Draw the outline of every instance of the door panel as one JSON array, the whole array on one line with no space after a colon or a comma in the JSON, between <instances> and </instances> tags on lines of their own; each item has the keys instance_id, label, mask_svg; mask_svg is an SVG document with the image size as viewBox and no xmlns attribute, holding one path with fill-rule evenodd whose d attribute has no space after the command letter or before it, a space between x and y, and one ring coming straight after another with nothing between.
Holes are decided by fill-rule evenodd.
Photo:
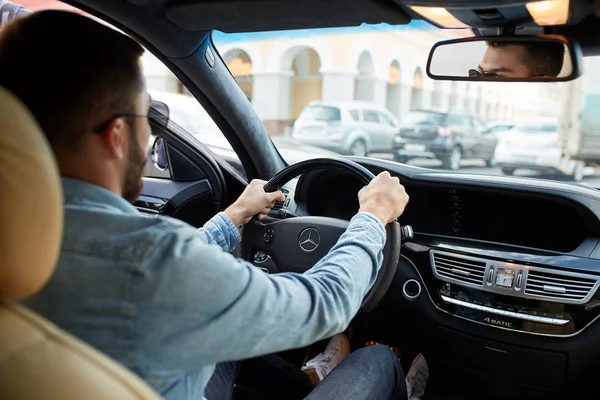
<instances>
[{"instance_id":1,"label":"door panel","mask_svg":"<svg viewBox=\"0 0 600 400\"><path fill-rule=\"evenodd\" d=\"M151 216L164 215L180 219L196 227L200 227L217 212L224 208L227 197L226 182L221 168L210 150L193 139L190 134L172 122L164 126L154 123L151 118L152 135L165 141L166 158L169 165L164 169L158 168L152 161L153 146L149 146L149 159L141 195L134 204L141 211ZM150 113L158 111L153 109Z\"/></svg>"}]
</instances>

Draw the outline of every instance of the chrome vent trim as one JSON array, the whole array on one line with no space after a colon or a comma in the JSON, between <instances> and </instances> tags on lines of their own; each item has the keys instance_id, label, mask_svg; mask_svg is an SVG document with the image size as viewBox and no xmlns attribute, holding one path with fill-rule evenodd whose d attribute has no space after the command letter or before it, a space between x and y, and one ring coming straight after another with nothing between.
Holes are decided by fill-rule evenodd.
<instances>
[{"instance_id":1,"label":"chrome vent trim","mask_svg":"<svg viewBox=\"0 0 600 400\"><path fill-rule=\"evenodd\" d=\"M591 300L600 286L600 277L594 275L564 271L545 267L540 267L514 263L496 261L480 257L476 257L436 250L430 250L430 258L432 271L435 277L441 281L481 290L509 296L569 304L584 304ZM506 269L512 269L522 277L521 285L517 290L516 285L509 289L498 287L494 284L495 278L495 273L499 268Z\"/></svg>"},{"instance_id":2,"label":"chrome vent trim","mask_svg":"<svg viewBox=\"0 0 600 400\"><path fill-rule=\"evenodd\" d=\"M581 301L587 298L597 283L597 279L584 277L579 277L575 275L564 275L552 272L544 272L536 270L530 270L526 279L525 290L525 294L532 296L538 296L560 300L564 299Z\"/></svg>"},{"instance_id":3,"label":"chrome vent trim","mask_svg":"<svg viewBox=\"0 0 600 400\"><path fill-rule=\"evenodd\" d=\"M454 281L479 285L483 285L486 269L486 262L459 256L437 253L432 254L433 265L436 273L441 276Z\"/></svg>"}]
</instances>

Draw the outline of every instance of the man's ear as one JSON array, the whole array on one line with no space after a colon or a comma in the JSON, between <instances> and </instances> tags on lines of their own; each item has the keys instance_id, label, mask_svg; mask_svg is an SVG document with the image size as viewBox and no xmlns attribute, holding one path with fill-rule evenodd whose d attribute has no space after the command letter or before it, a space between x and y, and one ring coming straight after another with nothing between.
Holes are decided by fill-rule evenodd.
<instances>
[{"instance_id":1,"label":"man's ear","mask_svg":"<svg viewBox=\"0 0 600 400\"><path fill-rule=\"evenodd\" d=\"M126 147L127 143L126 139L128 126L123 118L114 118L99 135L101 136L104 147L110 158L120 160L126 157L127 151Z\"/></svg>"}]
</instances>

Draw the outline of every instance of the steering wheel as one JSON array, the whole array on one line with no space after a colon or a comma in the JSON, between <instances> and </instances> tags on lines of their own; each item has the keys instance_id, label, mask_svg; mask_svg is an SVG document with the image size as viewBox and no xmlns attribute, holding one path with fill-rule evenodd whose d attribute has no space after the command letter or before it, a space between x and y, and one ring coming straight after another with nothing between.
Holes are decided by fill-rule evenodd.
<instances>
[{"instance_id":1,"label":"steering wheel","mask_svg":"<svg viewBox=\"0 0 600 400\"><path fill-rule=\"evenodd\" d=\"M303 272L309 269L328 253L349 225L349 221L334 218L315 216L297 216L266 223L256 221L258 228L255 234L254 247L264 258L257 261L270 259L275 265L278 272ZM372 311L386 293L394 277L399 259L401 244L401 230L398 222L394 221L386 226L387 239L383 252L383 263L373 286L364 298L360 310L368 312ZM350 160L340 159L319 158L305 161L292 165L275 175L264 187L267 192L278 190L281 186L297 176L319 169L336 169L346 171L357 178L366 185L375 177L369 170ZM255 255L255 264L257 259Z\"/></svg>"}]
</instances>

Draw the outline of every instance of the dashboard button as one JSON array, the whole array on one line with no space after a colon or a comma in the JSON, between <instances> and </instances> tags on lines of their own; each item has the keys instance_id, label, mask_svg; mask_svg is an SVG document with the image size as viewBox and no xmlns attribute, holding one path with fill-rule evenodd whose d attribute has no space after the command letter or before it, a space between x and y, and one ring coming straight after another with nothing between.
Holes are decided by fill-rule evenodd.
<instances>
[{"instance_id":1,"label":"dashboard button","mask_svg":"<svg viewBox=\"0 0 600 400\"><path fill-rule=\"evenodd\" d=\"M450 206L453 207L461 207L462 205L462 200L460 197L454 196L450 198Z\"/></svg>"},{"instance_id":2,"label":"dashboard button","mask_svg":"<svg viewBox=\"0 0 600 400\"><path fill-rule=\"evenodd\" d=\"M462 218L462 214L460 209L455 209L451 211L450 216L454 218Z\"/></svg>"},{"instance_id":3,"label":"dashboard button","mask_svg":"<svg viewBox=\"0 0 600 400\"><path fill-rule=\"evenodd\" d=\"M269 255L266 253L262 251L257 251L254 256L254 263L258 264L263 263L269 259Z\"/></svg>"}]
</instances>

